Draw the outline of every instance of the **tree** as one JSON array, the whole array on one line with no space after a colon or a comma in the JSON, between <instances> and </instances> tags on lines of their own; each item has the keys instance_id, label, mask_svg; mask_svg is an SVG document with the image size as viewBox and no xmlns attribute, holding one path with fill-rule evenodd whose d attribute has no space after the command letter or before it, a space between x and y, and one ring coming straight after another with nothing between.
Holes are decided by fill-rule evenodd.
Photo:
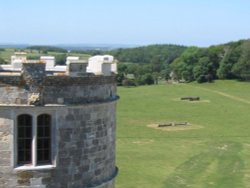
<instances>
[{"instance_id":1,"label":"tree","mask_svg":"<svg viewBox=\"0 0 250 188\"><path fill-rule=\"evenodd\" d=\"M123 63L118 63L118 73L128 74L126 73L128 73L127 69L128 69L127 65Z\"/></svg>"},{"instance_id":2,"label":"tree","mask_svg":"<svg viewBox=\"0 0 250 188\"><path fill-rule=\"evenodd\" d=\"M151 85L154 84L154 80L152 75L148 73L144 75L141 77L141 79L142 83L147 85Z\"/></svg>"},{"instance_id":3,"label":"tree","mask_svg":"<svg viewBox=\"0 0 250 188\"><path fill-rule=\"evenodd\" d=\"M33 55L28 55L27 58L29 60L36 60L40 59L40 55L32 54Z\"/></svg>"},{"instance_id":4,"label":"tree","mask_svg":"<svg viewBox=\"0 0 250 188\"><path fill-rule=\"evenodd\" d=\"M4 59L0 57L0 64L7 64L7 63Z\"/></svg>"},{"instance_id":5,"label":"tree","mask_svg":"<svg viewBox=\"0 0 250 188\"><path fill-rule=\"evenodd\" d=\"M233 66L233 73L240 77L241 79L246 80L250 80L250 40L243 42L242 46L242 52L238 62Z\"/></svg>"},{"instance_id":6,"label":"tree","mask_svg":"<svg viewBox=\"0 0 250 188\"><path fill-rule=\"evenodd\" d=\"M202 83L207 82L206 76L205 75L201 75L195 80L199 83Z\"/></svg>"},{"instance_id":7,"label":"tree","mask_svg":"<svg viewBox=\"0 0 250 188\"><path fill-rule=\"evenodd\" d=\"M193 68L196 63L197 65L199 54L201 51L199 48L195 47L188 47L179 58L175 59L173 63L170 66L175 76L178 80L183 79L187 81L193 81L194 79L193 72Z\"/></svg>"},{"instance_id":8,"label":"tree","mask_svg":"<svg viewBox=\"0 0 250 188\"><path fill-rule=\"evenodd\" d=\"M120 86L123 84L123 80L125 79L124 73L122 72L118 72L118 74L116 76L117 85Z\"/></svg>"},{"instance_id":9,"label":"tree","mask_svg":"<svg viewBox=\"0 0 250 188\"><path fill-rule=\"evenodd\" d=\"M204 57L200 58L197 64L197 66L195 66L193 70L194 74L194 78L197 80L198 79L203 81L203 79L204 81L203 76L205 76L209 74L209 58L207 57Z\"/></svg>"},{"instance_id":10,"label":"tree","mask_svg":"<svg viewBox=\"0 0 250 188\"><path fill-rule=\"evenodd\" d=\"M136 48L120 49L109 51L110 54L115 56L120 62L129 62L141 64L146 64L153 63L156 61L161 63L159 64L170 63L176 58L179 57L186 48L185 46L175 45L148 45L150 46L138 47Z\"/></svg>"},{"instance_id":11,"label":"tree","mask_svg":"<svg viewBox=\"0 0 250 188\"><path fill-rule=\"evenodd\" d=\"M169 80L170 78L171 70L172 72L170 65L168 64L166 64L163 69L160 73L162 78L165 80Z\"/></svg>"},{"instance_id":12,"label":"tree","mask_svg":"<svg viewBox=\"0 0 250 188\"><path fill-rule=\"evenodd\" d=\"M125 86L136 86L135 80L131 79L125 79L122 81L122 85Z\"/></svg>"},{"instance_id":13,"label":"tree","mask_svg":"<svg viewBox=\"0 0 250 188\"><path fill-rule=\"evenodd\" d=\"M153 71L152 76L154 80L154 84L158 84L158 81L160 77L160 73L156 72L154 72Z\"/></svg>"},{"instance_id":14,"label":"tree","mask_svg":"<svg viewBox=\"0 0 250 188\"><path fill-rule=\"evenodd\" d=\"M222 59L219 63L219 67L217 71L217 75L219 79L231 79L236 78L236 76L233 72L232 69L235 63L236 64L239 60L241 52L241 47L239 46L234 47L228 46L226 47L225 48L225 54Z\"/></svg>"},{"instance_id":15,"label":"tree","mask_svg":"<svg viewBox=\"0 0 250 188\"><path fill-rule=\"evenodd\" d=\"M55 56L57 66L58 65L65 65L67 56L66 54L59 54Z\"/></svg>"}]
</instances>

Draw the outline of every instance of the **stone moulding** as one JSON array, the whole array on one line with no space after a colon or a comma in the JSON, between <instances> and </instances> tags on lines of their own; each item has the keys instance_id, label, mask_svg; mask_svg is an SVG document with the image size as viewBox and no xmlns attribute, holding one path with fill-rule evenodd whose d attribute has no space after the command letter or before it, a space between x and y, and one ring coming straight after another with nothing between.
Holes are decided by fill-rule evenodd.
<instances>
[{"instance_id":1,"label":"stone moulding","mask_svg":"<svg viewBox=\"0 0 250 188\"><path fill-rule=\"evenodd\" d=\"M92 101L83 101L82 103L72 104L48 104L40 106L39 107L60 107L75 106L88 105L92 105L93 103L93 105L97 104L108 103L114 102L120 99L120 97L118 96L114 97L109 99ZM37 106L33 105L23 104L0 104L1 109L2 108L15 107L32 107L37 108Z\"/></svg>"},{"instance_id":2,"label":"stone moulding","mask_svg":"<svg viewBox=\"0 0 250 188\"><path fill-rule=\"evenodd\" d=\"M45 77L43 82L44 86L63 86L82 85L91 85L93 84L98 85L110 83L115 83L115 76L111 76L95 75L96 76L91 75L91 76L78 77L62 76L47 76ZM0 75L0 86L8 85L17 86L21 86L26 84L23 79L19 76L5 75Z\"/></svg>"}]
</instances>

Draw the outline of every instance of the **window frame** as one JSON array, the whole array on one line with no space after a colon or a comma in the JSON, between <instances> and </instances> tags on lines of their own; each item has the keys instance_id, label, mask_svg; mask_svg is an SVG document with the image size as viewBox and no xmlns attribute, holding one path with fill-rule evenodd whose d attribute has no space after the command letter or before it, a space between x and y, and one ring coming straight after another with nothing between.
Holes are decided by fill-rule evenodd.
<instances>
[{"instance_id":1,"label":"window frame","mask_svg":"<svg viewBox=\"0 0 250 188\"><path fill-rule=\"evenodd\" d=\"M37 113L39 114L33 113L33 114L25 112L21 112L17 114L16 113L16 117L14 123L14 169L19 170L46 169L55 167L55 148L53 147L55 140L54 135L54 129L55 119L53 115L51 113L45 112ZM31 151L31 163L29 164L20 164L18 160L18 117L23 116L21 115L26 115L31 116L32 122L32 130ZM49 163L39 164L37 161L37 152L38 154L37 147L37 141L38 136L37 132L38 124L38 117L42 115L48 115L50 118L50 144L49 149L50 147L50 152Z\"/></svg>"},{"instance_id":2,"label":"window frame","mask_svg":"<svg viewBox=\"0 0 250 188\"><path fill-rule=\"evenodd\" d=\"M51 141L51 134L52 130L51 125L52 119L51 115L47 114L41 114L37 116L37 121L36 128L37 126L36 139L37 143L36 144L36 154L37 152L36 159L36 164L38 165L42 165L51 164L51 150L52 146ZM38 160L39 144L39 139L43 141L43 146L41 150L48 150L48 160ZM40 137L39 134L39 130L38 132L39 126L42 126L39 128L43 128L43 132L45 132L44 128L45 130L46 126L49 130L49 135L47 136L43 134L44 135ZM44 122L39 122L39 119L40 117L43 118L42 121L46 121L46 115L49 120L48 124L47 124ZM46 139L49 143L47 149L46 148L44 145L45 145L45 141ZM44 156L44 153L43 154Z\"/></svg>"},{"instance_id":3,"label":"window frame","mask_svg":"<svg viewBox=\"0 0 250 188\"><path fill-rule=\"evenodd\" d=\"M22 114L18 116L17 117L17 143L16 141L17 149L17 157L18 165L28 165L32 163L32 147L33 133L32 135L33 129L33 118L31 115L27 114ZM20 160L20 156L19 155L22 150L23 152L23 160ZM19 145L23 145L22 149L19 148ZM27 151L29 153L29 157L26 156L27 152L26 154ZM29 130L29 133L27 133L27 130ZM28 149L27 146L28 145L30 145ZM19 143L22 141L23 144ZM27 140L28 140L28 144L27 144ZM29 158L29 160L26 159ZM21 132L19 131L22 130ZM21 133L22 131L22 135Z\"/></svg>"}]
</instances>

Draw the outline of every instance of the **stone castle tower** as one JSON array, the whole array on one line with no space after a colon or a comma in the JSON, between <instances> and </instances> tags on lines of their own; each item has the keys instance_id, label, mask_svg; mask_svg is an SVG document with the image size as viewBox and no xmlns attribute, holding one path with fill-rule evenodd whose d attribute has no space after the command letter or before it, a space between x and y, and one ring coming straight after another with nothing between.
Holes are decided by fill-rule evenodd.
<instances>
[{"instance_id":1,"label":"stone castle tower","mask_svg":"<svg viewBox=\"0 0 250 188\"><path fill-rule=\"evenodd\" d=\"M114 188L114 180L118 171L115 165L115 142L116 120L116 101L118 98L116 94L116 84L114 75L111 66L112 62L105 62L102 66L106 73L100 74L86 73L88 62L78 61L67 62L67 66L56 66L47 68L45 63L40 61L36 62L27 62L17 66L5 65L0 66L0 187L9 188L16 187L31 188Z\"/></svg>"}]
</instances>

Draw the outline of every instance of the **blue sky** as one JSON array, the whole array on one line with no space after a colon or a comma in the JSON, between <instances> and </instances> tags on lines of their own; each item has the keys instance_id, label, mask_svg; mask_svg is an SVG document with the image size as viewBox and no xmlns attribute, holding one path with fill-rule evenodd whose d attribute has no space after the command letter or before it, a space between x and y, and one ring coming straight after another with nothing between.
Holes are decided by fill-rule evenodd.
<instances>
[{"instance_id":1,"label":"blue sky","mask_svg":"<svg viewBox=\"0 0 250 188\"><path fill-rule=\"evenodd\" d=\"M1 23L0 32L0 43L50 44L81 44L85 43L112 44L136 44L141 45L165 43L202 46L207 46L242 39L250 38L250 0L125 0L121 1L117 0L0 0L0 19Z\"/></svg>"}]
</instances>

